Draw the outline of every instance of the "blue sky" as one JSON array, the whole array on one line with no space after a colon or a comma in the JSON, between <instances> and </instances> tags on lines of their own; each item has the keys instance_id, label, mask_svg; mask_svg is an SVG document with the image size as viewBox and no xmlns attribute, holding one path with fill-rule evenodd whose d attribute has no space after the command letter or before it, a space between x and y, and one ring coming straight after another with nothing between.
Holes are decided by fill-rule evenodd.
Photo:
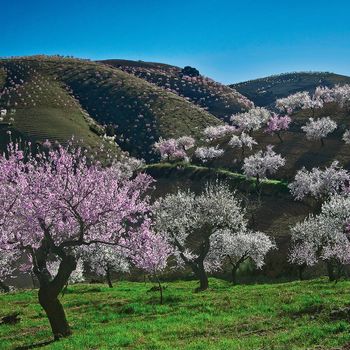
<instances>
[{"instance_id":1,"label":"blue sky","mask_svg":"<svg viewBox=\"0 0 350 350\"><path fill-rule=\"evenodd\" d=\"M36 54L40 53L69 55L94 59L120 58L150 61L158 61L182 66L189 65L197 67L201 73L225 83L237 82L282 72L306 70L329 71L350 75L350 2L346 1L283 0L279 1L221 0L154 1L84 0L1 0L1 41L0 56L12 56Z\"/></svg>"}]
</instances>

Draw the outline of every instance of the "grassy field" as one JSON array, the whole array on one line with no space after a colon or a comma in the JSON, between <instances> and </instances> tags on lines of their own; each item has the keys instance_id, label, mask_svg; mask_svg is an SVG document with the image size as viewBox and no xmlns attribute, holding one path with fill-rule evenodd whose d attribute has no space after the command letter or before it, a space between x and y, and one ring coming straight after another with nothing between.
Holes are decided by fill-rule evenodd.
<instances>
[{"instance_id":1,"label":"grassy field","mask_svg":"<svg viewBox=\"0 0 350 350\"><path fill-rule=\"evenodd\" d=\"M337 284L330 283L325 279L279 284L245 285L233 286L222 280L210 279L211 288L206 292L197 294L192 292L197 282L176 282L166 283L165 298L164 305L159 305L158 292L149 292L152 283L118 282L112 290L103 285L77 285L69 287L68 292L62 299L74 333L70 338L41 346L45 349L216 349L338 349L350 342L350 328L348 312L336 312L350 304L350 282L342 281ZM49 341L51 337L48 322L37 302L35 289L0 296L0 317L15 310L21 313L21 322L16 325L0 325L0 349L13 349Z\"/></svg>"}]
</instances>

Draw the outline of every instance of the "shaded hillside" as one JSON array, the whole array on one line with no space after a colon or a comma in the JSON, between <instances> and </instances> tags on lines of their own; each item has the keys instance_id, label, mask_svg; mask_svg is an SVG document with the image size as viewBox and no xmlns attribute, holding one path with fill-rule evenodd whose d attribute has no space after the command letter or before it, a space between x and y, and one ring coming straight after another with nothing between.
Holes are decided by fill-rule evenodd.
<instances>
[{"instance_id":1,"label":"shaded hillside","mask_svg":"<svg viewBox=\"0 0 350 350\"><path fill-rule=\"evenodd\" d=\"M325 86L332 87L336 84L350 83L350 77L326 72L301 72L299 73L289 73L271 76L239 83L230 85L230 87L235 89L255 103L258 106L268 106L274 103L276 99L281 98L300 91L306 91L313 92L317 86Z\"/></svg>"},{"instance_id":2,"label":"shaded hillside","mask_svg":"<svg viewBox=\"0 0 350 350\"><path fill-rule=\"evenodd\" d=\"M197 73L192 76L187 75L178 67L164 64L148 62L111 59L107 60L101 62L120 69L126 72L134 75L166 90L173 92L187 99L197 105L205 109L212 114L223 120L228 120L229 116L233 114L241 111L247 108L245 98L235 90L212 80Z\"/></svg>"},{"instance_id":3,"label":"shaded hillside","mask_svg":"<svg viewBox=\"0 0 350 350\"><path fill-rule=\"evenodd\" d=\"M38 56L32 57L0 60L0 66L2 73L2 92L0 100L0 108L15 109L13 126L13 130L39 140L45 138L63 140L72 135L96 142L100 139L96 134L103 133L97 125L89 125L89 116L101 125L109 125L109 133L116 133L118 145L132 154L149 160L153 157L151 146L160 136L167 137L186 135L197 136L202 128L220 123L220 121L205 111L173 93L165 91L120 70L97 63L88 61L55 57Z\"/></svg>"}]
</instances>

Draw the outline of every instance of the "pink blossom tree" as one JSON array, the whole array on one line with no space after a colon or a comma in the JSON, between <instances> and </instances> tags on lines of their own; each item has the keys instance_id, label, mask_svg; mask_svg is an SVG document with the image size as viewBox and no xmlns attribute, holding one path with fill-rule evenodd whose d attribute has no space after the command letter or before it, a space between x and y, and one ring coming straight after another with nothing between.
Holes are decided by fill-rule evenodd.
<instances>
[{"instance_id":1,"label":"pink blossom tree","mask_svg":"<svg viewBox=\"0 0 350 350\"><path fill-rule=\"evenodd\" d=\"M131 261L139 268L151 276L156 278L160 294L160 303L163 304L163 288L161 284L160 275L164 270L166 268L169 256L173 253L173 249L162 234L154 234L151 232L143 231L141 235L137 237L133 242L133 251L131 255Z\"/></svg>"},{"instance_id":2,"label":"pink blossom tree","mask_svg":"<svg viewBox=\"0 0 350 350\"><path fill-rule=\"evenodd\" d=\"M60 146L56 149L34 154L24 152L12 143L7 153L0 156L0 249L24 251L30 255L34 272L40 284L38 295L40 304L46 312L55 339L71 335L71 330L58 297L77 265L77 258L71 251L76 247L93 244L107 244L128 246L131 237L137 236L145 230L149 230L150 222L147 218L150 212L149 198L144 194L153 181L148 175L140 174L132 179L125 177L117 166L104 167L98 162L91 162L88 158L87 153L80 148L76 148L71 144L66 147ZM47 268L50 255L54 255L60 262L57 275L52 278Z\"/></svg>"},{"instance_id":3,"label":"pink blossom tree","mask_svg":"<svg viewBox=\"0 0 350 350\"><path fill-rule=\"evenodd\" d=\"M291 122L291 118L287 115L283 116L280 116L276 114L272 114L270 118L267 123L267 127L265 131L270 134L276 134L282 144L283 140L281 136L281 132L284 131L288 130L289 126Z\"/></svg>"},{"instance_id":4,"label":"pink blossom tree","mask_svg":"<svg viewBox=\"0 0 350 350\"><path fill-rule=\"evenodd\" d=\"M157 153L159 153L161 160L176 161L185 160L183 161L188 161L189 159L187 152L189 149L193 148L195 144L195 140L191 137L187 136L184 136L177 139L172 138L168 139L164 139L160 138L159 141L154 144L154 148Z\"/></svg>"}]
</instances>

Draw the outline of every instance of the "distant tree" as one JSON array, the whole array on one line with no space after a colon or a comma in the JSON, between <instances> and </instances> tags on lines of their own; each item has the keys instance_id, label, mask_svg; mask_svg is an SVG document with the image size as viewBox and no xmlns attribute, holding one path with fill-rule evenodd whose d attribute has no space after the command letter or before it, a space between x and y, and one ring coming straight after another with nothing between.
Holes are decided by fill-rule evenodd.
<instances>
[{"instance_id":1,"label":"distant tree","mask_svg":"<svg viewBox=\"0 0 350 350\"><path fill-rule=\"evenodd\" d=\"M99 244L93 244L93 245L85 247L82 252L83 260L87 263L90 268L91 272L106 279L109 287L111 288L113 287L111 274L114 272L129 272L129 263L127 258L128 252L124 249L120 247L116 246L107 245Z\"/></svg>"},{"instance_id":2,"label":"distant tree","mask_svg":"<svg viewBox=\"0 0 350 350\"><path fill-rule=\"evenodd\" d=\"M199 159L201 162L206 163L211 161L222 156L224 154L224 150L217 147L200 147L195 150L195 157Z\"/></svg>"},{"instance_id":3,"label":"distant tree","mask_svg":"<svg viewBox=\"0 0 350 350\"><path fill-rule=\"evenodd\" d=\"M314 118L309 118L309 122L305 125L300 128L306 133L306 138L309 140L320 140L321 144L321 146L324 146L324 139L337 128L337 125L335 121L334 121L329 117L323 117L325 118L320 118L316 120L312 119Z\"/></svg>"},{"instance_id":4,"label":"distant tree","mask_svg":"<svg viewBox=\"0 0 350 350\"><path fill-rule=\"evenodd\" d=\"M167 265L168 259L173 252L172 246L168 243L166 238L161 234L155 235L146 231L144 231L133 243L134 250L131 255L131 259L135 266L141 269L151 276L155 278L158 284L160 295L160 303L163 304L163 289L160 278L160 274L164 271Z\"/></svg>"},{"instance_id":5,"label":"distant tree","mask_svg":"<svg viewBox=\"0 0 350 350\"><path fill-rule=\"evenodd\" d=\"M2 290L5 292L9 292L10 290L9 285L8 287L5 283L5 279L12 277L13 277L13 272L14 272L16 268L15 266L18 261L19 256L18 252L9 250L7 249L0 249L0 290Z\"/></svg>"},{"instance_id":6,"label":"distant tree","mask_svg":"<svg viewBox=\"0 0 350 350\"><path fill-rule=\"evenodd\" d=\"M250 136L252 132L260 129L263 125L267 123L271 116L271 112L266 109L262 107L256 107L249 110L248 112L235 114L231 116L231 121L234 125L238 126L241 131L246 131Z\"/></svg>"},{"instance_id":7,"label":"distant tree","mask_svg":"<svg viewBox=\"0 0 350 350\"><path fill-rule=\"evenodd\" d=\"M282 144L283 140L281 136L281 132L284 131L288 130L289 126L291 122L291 118L288 115L282 116L277 115L273 113L267 123L267 127L265 131L270 134L276 134Z\"/></svg>"},{"instance_id":8,"label":"distant tree","mask_svg":"<svg viewBox=\"0 0 350 350\"><path fill-rule=\"evenodd\" d=\"M196 141L192 137L184 136L177 139L172 138L170 139L164 139L160 138L159 141L154 144L154 148L156 152L160 154L161 160L176 161L182 160L189 161L189 157L187 153L188 150L194 147Z\"/></svg>"},{"instance_id":9,"label":"distant tree","mask_svg":"<svg viewBox=\"0 0 350 350\"><path fill-rule=\"evenodd\" d=\"M200 75L199 71L195 68L190 66L185 66L181 71L182 74L188 76L192 77L196 77Z\"/></svg>"},{"instance_id":10,"label":"distant tree","mask_svg":"<svg viewBox=\"0 0 350 350\"><path fill-rule=\"evenodd\" d=\"M250 135L249 135L244 132L243 132L239 135L233 135L229 142L228 143L229 146L233 148L241 148L242 152L241 153L242 159L243 159L245 151L245 147L252 151L253 146L258 144L257 143Z\"/></svg>"},{"instance_id":11,"label":"distant tree","mask_svg":"<svg viewBox=\"0 0 350 350\"><path fill-rule=\"evenodd\" d=\"M232 136L238 132L238 128L237 127L226 124L225 125L213 126L207 127L204 131L203 133L207 140L210 141L220 140L226 137Z\"/></svg>"},{"instance_id":12,"label":"distant tree","mask_svg":"<svg viewBox=\"0 0 350 350\"><path fill-rule=\"evenodd\" d=\"M281 155L277 154L273 151L273 146L269 145L265 151L261 150L255 154L248 157L244 159L243 170L244 174L249 177L256 177L256 184L259 185L261 179L265 179L268 175L272 175L277 172L279 168L285 165L285 159Z\"/></svg>"}]
</instances>

